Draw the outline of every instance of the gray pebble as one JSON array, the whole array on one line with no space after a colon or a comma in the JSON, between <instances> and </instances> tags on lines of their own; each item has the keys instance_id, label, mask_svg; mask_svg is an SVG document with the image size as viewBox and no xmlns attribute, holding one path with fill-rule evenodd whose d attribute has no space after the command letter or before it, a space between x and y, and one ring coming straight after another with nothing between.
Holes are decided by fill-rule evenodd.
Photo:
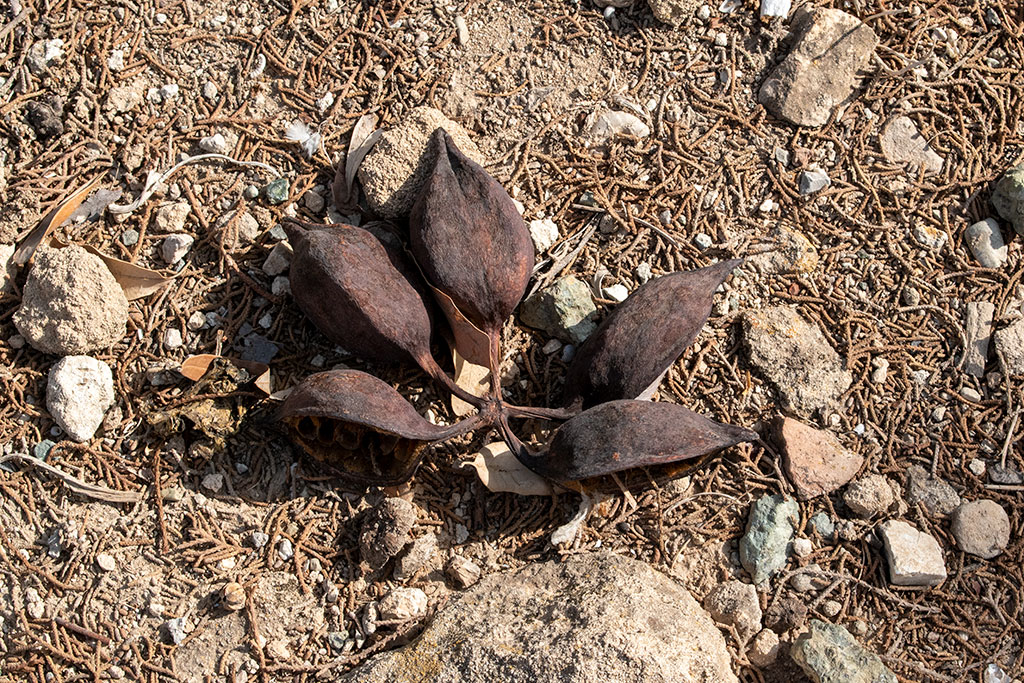
<instances>
[{"instance_id":1,"label":"gray pebble","mask_svg":"<svg viewBox=\"0 0 1024 683\"><path fill-rule=\"evenodd\" d=\"M248 185L243 191L243 198L250 200L257 198L259 195L259 188L254 185Z\"/></svg>"},{"instance_id":2,"label":"gray pebble","mask_svg":"<svg viewBox=\"0 0 1024 683\"><path fill-rule=\"evenodd\" d=\"M120 235L120 241L126 246L131 247L138 243L140 235L138 231L134 229L127 229Z\"/></svg>"},{"instance_id":3,"label":"gray pebble","mask_svg":"<svg viewBox=\"0 0 1024 683\"><path fill-rule=\"evenodd\" d=\"M799 191L801 195L807 195L815 193L830 186L831 181L827 173L821 169L812 169L801 172L799 179Z\"/></svg>"},{"instance_id":4,"label":"gray pebble","mask_svg":"<svg viewBox=\"0 0 1024 683\"><path fill-rule=\"evenodd\" d=\"M1007 249L997 221L991 217L968 226L965 232L965 240L972 253L981 265L987 268L1000 268L1005 264L1007 257Z\"/></svg>"}]
</instances>

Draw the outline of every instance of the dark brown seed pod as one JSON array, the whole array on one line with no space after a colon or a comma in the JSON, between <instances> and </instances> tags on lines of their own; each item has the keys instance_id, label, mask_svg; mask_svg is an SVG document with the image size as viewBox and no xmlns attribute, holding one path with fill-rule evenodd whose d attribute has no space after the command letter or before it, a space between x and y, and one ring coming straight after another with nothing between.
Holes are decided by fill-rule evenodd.
<instances>
[{"instance_id":1,"label":"dark brown seed pod","mask_svg":"<svg viewBox=\"0 0 1024 683\"><path fill-rule=\"evenodd\" d=\"M639 288L610 314L578 350L568 369L564 393L565 405L587 408L607 401L638 398L656 387L664 373L692 342L710 315L714 292L734 268L742 263L741 258L721 262L702 269L670 274L651 280Z\"/></svg>"},{"instance_id":2,"label":"dark brown seed pod","mask_svg":"<svg viewBox=\"0 0 1024 683\"><path fill-rule=\"evenodd\" d=\"M585 411L563 424L557 429L546 454L521 456L523 464L540 475L559 483L585 480L635 468L666 465L700 457L739 443L755 440L759 435L745 428L715 422L676 404L630 400L619 400L605 403Z\"/></svg>"},{"instance_id":3,"label":"dark brown seed pod","mask_svg":"<svg viewBox=\"0 0 1024 683\"><path fill-rule=\"evenodd\" d=\"M490 337L497 334L524 294L534 265L533 245L526 225L505 189L480 166L462 153L443 129L438 129L430 139L430 153L434 155L434 165L422 193L413 207L410 219L410 242L412 251L428 282L449 298L451 303L471 324Z\"/></svg>"},{"instance_id":4,"label":"dark brown seed pod","mask_svg":"<svg viewBox=\"0 0 1024 683\"><path fill-rule=\"evenodd\" d=\"M344 478L363 485L394 485L409 480L422 458L426 444L452 436L454 428L437 426L420 416L408 402L388 384L366 373L355 370L333 370L312 375L294 388L277 412L276 419L286 425L293 440L316 460L336 468Z\"/></svg>"},{"instance_id":5,"label":"dark brown seed pod","mask_svg":"<svg viewBox=\"0 0 1024 683\"><path fill-rule=\"evenodd\" d=\"M414 360L421 365L434 363L430 357L431 319L423 298L408 278L412 268L400 270L394 263L402 254L389 252L372 233L352 226L318 225L287 221L284 225L294 252L290 272L292 294L300 308L326 336L349 351L367 360L390 362Z\"/></svg>"}]
</instances>

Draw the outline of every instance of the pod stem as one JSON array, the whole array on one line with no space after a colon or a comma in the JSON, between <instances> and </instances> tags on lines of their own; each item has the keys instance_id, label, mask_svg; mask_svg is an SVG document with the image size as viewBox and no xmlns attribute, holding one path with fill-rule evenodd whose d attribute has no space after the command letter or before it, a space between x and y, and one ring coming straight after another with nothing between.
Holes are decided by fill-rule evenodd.
<instances>
[{"instance_id":1,"label":"pod stem","mask_svg":"<svg viewBox=\"0 0 1024 683\"><path fill-rule=\"evenodd\" d=\"M572 418L579 414L580 410L572 408L552 408L520 406L504 403L503 408L510 417L523 418L534 418L547 420L564 421Z\"/></svg>"}]
</instances>

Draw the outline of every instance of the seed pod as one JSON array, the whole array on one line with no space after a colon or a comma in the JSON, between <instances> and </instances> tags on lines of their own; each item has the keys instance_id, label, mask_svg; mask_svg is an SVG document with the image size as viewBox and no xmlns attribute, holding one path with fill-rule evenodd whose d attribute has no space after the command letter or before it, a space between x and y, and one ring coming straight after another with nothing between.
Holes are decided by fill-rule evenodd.
<instances>
[{"instance_id":1,"label":"seed pod","mask_svg":"<svg viewBox=\"0 0 1024 683\"><path fill-rule=\"evenodd\" d=\"M284 224L295 252L291 264L291 287L294 298L302 310L327 337L347 350L365 359L387 362L407 361L411 358L423 365L430 356L431 319L422 296L408 279L411 269L402 272L394 263L402 254L388 252L377 238L366 230L349 226L317 225L287 220Z\"/></svg>"},{"instance_id":2,"label":"seed pod","mask_svg":"<svg viewBox=\"0 0 1024 683\"><path fill-rule=\"evenodd\" d=\"M355 370L334 370L310 375L292 391L277 412L276 418L287 426L292 439L316 460L335 467L344 478L363 485L394 485L409 480L421 460L427 443L449 437L455 427L438 427L420 416L404 398L388 384L368 374Z\"/></svg>"},{"instance_id":3,"label":"seed pod","mask_svg":"<svg viewBox=\"0 0 1024 683\"><path fill-rule=\"evenodd\" d=\"M714 292L734 268L743 263L739 258L696 270L669 274L649 281L638 289L612 312L578 350L568 369L564 393L565 405L587 408L607 401L638 398L654 390L666 371L692 342L710 315Z\"/></svg>"},{"instance_id":4,"label":"seed pod","mask_svg":"<svg viewBox=\"0 0 1024 683\"><path fill-rule=\"evenodd\" d=\"M700 457L739 443L755 440L758 434L744 428L715 422L676 404L629 400L620 400L604 403L585 411L561 425L555 433L547 453L527 456L522 463L538 474L559 483L583 480L635 468L662 465Z\"/></svg>"},{"instance_id":5,"label":"seed pod","mask_svg":"<svg viewBox=\"0 0 1024 683\"><path fill-rule=\"evenodd\" d=\"M499 333L503 322L513 311L525 292L534 262L533 245L524 221L504 188L481 167L463 154L443 129L437 129L431 138L429 150L435 156L433 168L421 194L414 206L410 218L410 240L412 252L430 284L445 294L460 314L482 332L492 337Z\"/></svg>"}]
</instances>

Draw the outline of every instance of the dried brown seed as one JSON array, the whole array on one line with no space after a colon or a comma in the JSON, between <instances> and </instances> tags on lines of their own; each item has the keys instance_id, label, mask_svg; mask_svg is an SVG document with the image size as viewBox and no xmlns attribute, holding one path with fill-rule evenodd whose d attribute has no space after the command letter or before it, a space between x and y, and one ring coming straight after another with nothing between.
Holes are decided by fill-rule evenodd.
<instances>
[{"instance_id":1,"label":"dried brown seed","mask_svg":"<svg viewBox=\"0 0 1024 683\"><path fill-rule=\"evenodd\" d=\"M221 605L226 609L232 611L239 611L245 607L246 601L246 594L242 585L236 582L229 582L221 589Z\"/></svg>"},{"instance_id":2,"label":"dried brown seed","mask_svg":"<svg viewBox=\"0 0 1024 683\"><path fill-rule=\"evenodd\" d=\"M561 425L555 433L547 453L527 456L524 462L531 470L555 482L578 481L634 468L662 465L700 457L739 443L756 439L758 434L744 428L715 422L676 404L629 400L620 400L604 403L585 411Z\"/></svg>"},{"instance_id":3,"label":"dried brown seed","mask_svg":"<svg viewBox=\"0 0 1024 683\"><path fill-rule=\"evenodd\" d=\"M489 336L496 335L525 292L534 262L534 250L526 225L505 189L480 166L461 153L444 129L437 129L430 140L430 152L435 155L434 166L422 193L413 208L410 218L411 248L429 283L449 297L452 303L467 320Z\"/></svg>"},{"instance_id":4,"label":"dried brown seed","mask_svg":"<svg viewBox=\"0 0 1024 683\"><path fill-rule=\"evenodd\" d=\"M651 280L638 289L612 312L579 349L568 369L565 388L565 405L590 407L606 401L637 398L654 389L666 370L675 362L700 331L711 311L713 294L733 269L742 263L738 258L696 270L670 274Z\"/></svg>"},{"instance_id":5,"label":"dried brown seed","mask_svg":"<svg viewBox=\"0 0 1024 683\"><path fill-rule=\"evenodd\" d=\"M356 483L367 485L393 485L409 480L421 460L426 443L446 438L457 431L458 425L446 428L435 425L425 419L391 386L368 374L355 370L333 370L312 375L294 388L277 412L277 418L287 426L293 440L315 459L336 468L342 476Z\"/></svg>"},{"instance_id":6,"label":"dried brown seed","mask_svg":"<svg viewBox=\"0 0 1024 683\"><path fill-rule=\"evenodd\" d=\"M306 224L287 220L284 224L295 252L292 261L290 278L293 295L302 310L326 336L349 351L365 359L390 362L414 360L422 365L434 364L430 355L431 319L421 293L408 281L411 267L404 272L394 265L402 256L388 251L372 233L356 227Z\"/></svg>"}]
</instances>

